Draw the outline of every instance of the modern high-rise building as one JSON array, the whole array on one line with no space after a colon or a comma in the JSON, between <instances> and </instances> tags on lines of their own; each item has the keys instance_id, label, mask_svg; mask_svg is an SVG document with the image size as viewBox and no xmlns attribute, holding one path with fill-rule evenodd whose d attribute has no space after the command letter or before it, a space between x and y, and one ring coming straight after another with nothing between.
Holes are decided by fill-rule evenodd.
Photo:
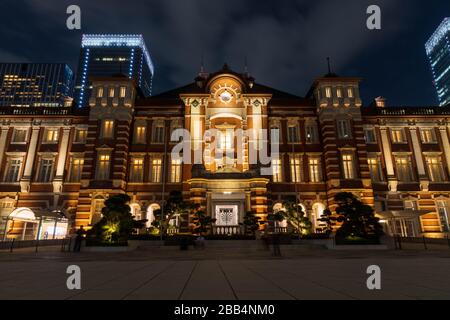
<instances>
[{"instance_id":1,"label":"modern high-rise building","mask_svg":"<svg viewBox=\"0 0 450 320\"><path fill-rule=\"evenodd\" d=\"M75 98L77 107L83 107L87 105L90 93L90 77L107 77L119 74L124 74L135 81L140 92L145 97L151 96L152 90L152 80L154 73L154 68L152 60L142 35L112 35L108 34L94 35L88 34L82 36L82 44L75 91Z\"/></svg>"},{"instance_id":2,"label":"modern high-rise building","mask_svg":"<svg viewBox=\"0 0 450 320\"><path fill-rule=\"evenodd\" d=\"M427 54L430 61L431 67L440 105L443 106L450 104L450 18L445 18L441 24L425 45Z\"/></svg>"},{"instance_id":3,"label":"modern high-rise building","mask_svg":"<svg viewBox=\"0 0 450 320\"><path fill-rule=\"evenodd\" d=\"M18 108L23 107L27 108L32 107L58 107L67 106L72 103L74 80L74 75L72 70L67 64L61 63L0 63L0 108L7 107Z\"/></svg>"}]
</instances>

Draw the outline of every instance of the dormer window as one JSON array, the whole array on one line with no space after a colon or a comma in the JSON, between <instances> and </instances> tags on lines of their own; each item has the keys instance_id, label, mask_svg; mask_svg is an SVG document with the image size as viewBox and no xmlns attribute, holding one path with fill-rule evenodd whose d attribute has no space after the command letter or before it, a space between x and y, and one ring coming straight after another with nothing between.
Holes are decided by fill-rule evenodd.
<instances>
[{"instance_id":1,"label":"dormer window","mask_svg":"<svg viewBox=\"0 0 450 320\"><path fill-rule=\"evenodd\" d=\"M327 98L331 98L332 96L332 92L331 87L326 87L325 91L326 97Z\"/></svg>"},{"instance_id":2,"label":"dormer window","mask_svg":"<svg viewBox=\"0 0 450 320\"><path fill-rule=\"evenodd\" d=\"M354 98L354 94L353 87L352 89L351 87L347 89L347 92L348 98Z\"/></svg>"},{"instance_id":3,"label":"dormer window","mask_svg":"<svg viewBox=\"0 0 450 320\"><path fill-rule=\"evenodd\" d=\"M339 88L337 90L337 96L338 98L342 98L343 97L342 90L343 89Z\"/></svg>"},{"instance_id":4,"label":"dormer window","mask_svg":"<svg viewBox=\"0 0 450 320\"><path fill-rule=\"evenodd\" d=\"M98 87L97 90L97 98L102 98L104 93L104 91L103 87Z\"/></svg>"}]
</instances>

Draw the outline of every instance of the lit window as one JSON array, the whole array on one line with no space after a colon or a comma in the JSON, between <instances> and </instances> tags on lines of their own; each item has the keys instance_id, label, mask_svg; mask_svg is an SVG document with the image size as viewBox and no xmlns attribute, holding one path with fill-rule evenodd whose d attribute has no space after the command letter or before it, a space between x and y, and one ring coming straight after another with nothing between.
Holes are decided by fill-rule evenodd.
<instances>
[{"instance_id":1,"label":"lit window","mask_svg":"<svg viewBox=\"0 0 450 320\"><path fill-rule=\"evenodd\" d=\"M373 144L377 142L376 136L375 129L367 129L364 131L365 135L365 139L367 144Z\"/></svg>"},{"instance_id":2,"label":"lit window","mask_svg":"<svg viewBox=\"0 0 450 320\"><path fill-rule=\"evenodd\" d=\"M338 137L341 139L347 139L351 138L351 133L350 122L347 120L339 120L337 121L338 129Z\"/></svg>"},{"instance_id":3,"label":"lit window","mask_svg":"<svg viewBox=\"0 0 450 320\"><path fill-rule=\"evenodd\" d=\"M392 142L395 143L406 143L406 139L404 130L402 129L392 129L391 134L392 138Z\"/></svg>"},{"instance_id":4,"label":"lit window","mask_svg":"<svg viewBox=\"0 0 450 320\"><path fill-rule=\"evenodd\" d=\"M171 182L174 183L180 183L181 181L181 171L182 173L181 159L173 159L171 165Z\"/></svg>"},{"instance_id":5,"label":"lit window","mask_svg":"<svg viewBox=\"0 0 450 320\"><path fill-rule=\"evenodd\" d=\"M102 133L102 137L105 138L113 138L114 128L114 121L112 120L104 120L103 122Z\"/></svg>"},{"instance_id":6,"label":"lit window","mask_svg":"<svg viewBox=\"0 0 450 320\"><path fill-rule=\"evenodd\" d=\"M59 131L56 129L48 129L45 131L44 138L44 143L54 143L58 142Z\"/></svg>"},{"instance_id":7,"label":"lit window","mask_svg":"<svg viewBox=\"0 0 450 320\"><path fill-rule=\"evenodd\" d=\"M77 129L75 133L75 137L74 142L77 143L86 143L87 135L87 130L85 129Z\"/></svg>"},{"instance_id":8,"label":"lit window","mask_svg":"<svg viewBox=\"0 0 450 320\"><path fill-rule=\"evenodd\" d=\"M327 98L331 98L332 96L332 92L331 87L326 87L325 91L326 97Z\"/></svg>"},{"instance_id":9,"label":"lit window","mask_svg":"<svg viewBox=\"0 0 450 320\"><path fill-rule=\"evenodd\" d=\"M8 159L6 174L4 180L6 182L18 182L19 180L19 176L22 164L22 159Z\"/></svg>"},{"instance_id":10,"label":"lit window","mask_svg":"<svg viewBox=\"0 0 450 320\"><path fill-rule=\"evenodd\" d=\"M161 181L162 163L162 159L158 158L152 160L151 183L160 183Z\"/></svg>"},{"instance_id":11,"label":"lit window","mask_svg":"<svg viewBox=\"0 0 450 320\"><path fill-rule=\"evenodd\" d=\"M372 181L376 182L380 182L384 181L384 179L382 171L381 163L379 158L369 158L368 161L369 168L372 180Z\"/></svg>"},{"instance_id":12,"label":"lit window","mask_svg":"<svg viewBox=\"0 0 450 320\"><path fill-rule=\"evenodd\" d=\"M309 174L310 182L314 183L318 183L322 181L321 162L319 158L310 158L309 161Z\"/></svg>"},{"instance_id":13,"label":"lit window","mask_svg":"<svg viewBox=\"0 0 450 320\"><path fill-rule=\"evenodd\" d=\"M298 126L289 126L288 129L288 142L291 143L295 143L299 142Z\"/></svg>"},{"instance_id":14,"label":"lit window","mask_svg":"<svg viewBox=\"0 0 450 320\"><path fill-rule=\"evenodd\" d=\"M302 176L301 157L298 155L292 155L290 159L291 177L291 181L295 183L300 183L302 180Z\"/></svg>"},{"instance_id":15,"label":"lit window","mask_svg":"<svg viewBox=\"0 0 450 320\"><path fill-rule=\"evenodd\" d=\"M348 88L347 90L348 98L354 98L354 93L353 88Z\"/></svg>"},{"instance_id":16,"label":"lit window","mask_svg":"<svg viewBox=\"0 0 450 320\"><path fill-rule=\"evenodd\" d=\"M141 144L145 144L146 140L146 127L144 126L139 126L135 128L137 129L136 130L135 143Z\"/></svg>"},{"instance_id":17,"label":"lit window","mask_svg":"<svg viewBox=\"0 0 450 320\"><path fill-rule=\"evenodd\" d=\"M448 201L442 200L437 200L436 203L440 220L441 225L442 229L442 232L448 232L450 228L449 224L450 216L450 209L448 203Z\"/></svg>"},{"instance_id":18,"label":"lit window","mask_svg":"<svg viewBox=\"0 0 450 320\"><path fill-rule=\"evenodd\" d=\"M125 98L126 94L126 87L122 86L121 88L120 86L120 98Z\"/></svg>"},{"instance_id":19,"label":"lit window","mask_svg":"<svg viewBox=\"0 0 450 320\"><path fill-rule=\"evenodd\" d=\"M276 160L272 160L272 168L273 178L273 182L277 183L282 182L282 171L281 160L277 159Z\"/></svg>"},{"instance_id":20,"label":"lit window","mask_svg":"<svg viewBox=\"0 0 450 320\"><path fill-rule=\"evenodd\" d=\"M307 125L306 128L306 143L311 144L317 143L318 142L317 127L314 125Z\"/></svg>"},{"instance_id":21,"label":"lit window","mask_svg":"<svg viewBox=\"0 0 450 320\"><path fill-rule=\"evenodd\" d=\"M97 98L103 98L104 92L104 91L103 87L98 87L97 92Z\"/></svg>"},{"instance_id":22,"label":"lit window","mask_svg":"<svg viewBox=\"0 0 450 320\"><path fill-rule=\"evenodd\" d=\"M41 159L40 165L39 172L37 179L38 182L46 183L51 182L53 173L53 163L54 163L53 159Z\"/></svg>"},{"instance_id":23,"label":"lit window","mask_svg":"<svg viewBox=\"0 0 450 320\"><path fill-rule=\"evenodd\" d=\"M346 154L342 155L342 163L343 173L344 179L351 180L351 179L355 179L355 173L354 166L353 155L349 154Z\"/></svg>"},{"instance_id":24,"label":"lit window","mask_svg":"<svg viewBox=\"0 0 450 320\"><path fill-rule=\"evenodd\" d=\"M73 157L70 165L70 169L69 182L71 182L75 183L80 182L83 168L84 163L84 159L74 158Z\"/></svg>"},{"instance_id":25,"label":"lit window","mask_svg":"<svg viewBox=\"0 0 450 320\"><path fill-rule=\"evenodd\" d=\"M431 129L422 129L420 130L421 134L421 138L423 143L426 144L432 144L437 142L436 136L434 130L430 128Z\"/></svg>"},{"instance_id":26,"label":"lit window","mask_svg":"<svg viewBox=\"0 0 450 320\"><path fill-rule=\"evenodd\" d=\"M233 132L234 131L230 130L219 131L219 138L217 141L217 148L225 153L232 150L233 148Z\"/></svg>"},{"instance_id":27,"label":"lit window","mask_svg":"<svg viewBox=\"0 0 450 320\"><path fill-rule=\"evenodd\" d=\"M445 181L445 177L444 170L441 158L437 156L435 157L427 157L426 159L429 175L430 180L433 182L441 182Z\"/></svg>"},{"instance_id":28,"label":"lit window","mask_svg":"<svg viewBox=\"0 0 450 320\"><path fill-rule=\"evenodd\" d=\"M18 143L18 144L22 143L26 143L27 141L27 136L28 130L24 129L15 129L12 141L14 143Z\"/></svg>"},{"instance_id":29,"label":"lit window","mask_svg":"<svg viewBox=\"0 0 450 320\"><path fill-rule=\"evenodd\" d=\"M343 97L342 90L343 89L339 88L337 90L337 96L338 98L342 98Z\"/></svg>"},{"instance_id":30,"label":"lit window","mask_svg":"<svg viewBox=\"0 0 450 320\"><path fill-rule=\"evenodd\" d=\"M144 159L133 159L131 166L130 181L133 182L143 182L144 170Z\"/></svg>"},{"instance_id":31,"label":"lit window","mask_svg":"<svg viewBox=\"0 0 450 320\"><path fill-rule=\"evenodd\" d=\"M396 160L397 177L400 182L412 182L414 179L412 169L411 160L409 156L404 156L400 157L397 157Z\"/></svg>"},{"instance_id":32,"label":"lit window","mask_svg":"<svg viewBox=\"0 0 450 320\"><path fill-rule=\"evenodd\" d=\"M108 154L100 154L98 157L97 168L96 175L96 179L101 181L105 180L109 180L110 174L110 155Z\"/></svg>"},{"instance_id":33,"label":"lit window","mask_svg":"<svg viewBox=\"0 0 450 320\"><path fill-rule=\"evenodd\" d=\"M110 88L109 91L109 97L112 98L114 97L115 93L115 89L114 88Z\"/></svg>"}]
</instances>

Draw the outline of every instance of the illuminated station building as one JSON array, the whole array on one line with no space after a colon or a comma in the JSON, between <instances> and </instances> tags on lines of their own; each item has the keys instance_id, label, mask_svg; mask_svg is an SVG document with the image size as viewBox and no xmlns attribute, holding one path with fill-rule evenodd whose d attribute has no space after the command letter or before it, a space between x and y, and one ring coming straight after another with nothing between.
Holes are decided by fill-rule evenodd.
<instances>
[{"instance_id":1,"label":"illuminated station building","mask_svg":"<svg viewBox=\"0 0 450 320\"><path fill-rule=\"evenodd\" d=\"M448 233L450 205L450 109L445 107L389 107L382 97L364 107L360 97L360 79L329 74L315 80L304 98L259 84L247 73L236 73L226 66L212 74L201 72L193 82L177 89L149 97L143 97L136 80L128 76L92 77L88 109L75 107L67 115L60 110L40 114L17 115L13 112L0 116L1 129L0 142L0 208L3 219L0 236L7 238L35 238L41 218L49 212L58 212L66 217L72 231L81 226L88 227L100 219L105 199L113 195L127 193L131 198L132 213L139 219L148 219L148 227L154 219L154 213L173 191L180 191L185 199L200 204L208 214L217 219L211 231L217 234L238 234L245 212L252 211L265 220L270 213L281 209L283 201L298 201L313 223L314 232L322 232L323 226L317 221L325 208L335 209L334 196L341 191L352 192L374 208L388 232L395 235L443 237ZM249 163L256 151L251 147L265 142L265 137L259 134L247 139L238 139L229 133L239 129L256 132L260 129L276 129L280 131L279 156L272 160L270 174L264 173L265 165ZM178 129L186 129L191 133L186 145L206 150L199 163L192 165L173 157L171 152L179 143L171 141L171 134ZM189 232L192 228L190 216L174 221L172 232ZM203 135L208 129L216 129L222 133L215 143ZM277 141L268 141L273 148Z\"/></svg>"}]
</instances>

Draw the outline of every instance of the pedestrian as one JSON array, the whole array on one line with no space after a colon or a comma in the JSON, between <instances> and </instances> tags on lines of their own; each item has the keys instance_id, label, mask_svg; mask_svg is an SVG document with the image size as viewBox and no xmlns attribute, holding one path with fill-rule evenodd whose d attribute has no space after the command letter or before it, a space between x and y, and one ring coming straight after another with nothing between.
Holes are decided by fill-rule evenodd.
<instances>
[{"instance_id":1,"label":"pedestrian","mask_svg":"<svg viewBox=\"0 0 450 320\"><path fill-rule=\"evenodd\" d=\"M79 230L77 230L76 235L74 247L74 252L79 252L81 251L81 247L84 236L86 232L84 228L84 226L81 226Z\"/></svg>"}]
</instances>

